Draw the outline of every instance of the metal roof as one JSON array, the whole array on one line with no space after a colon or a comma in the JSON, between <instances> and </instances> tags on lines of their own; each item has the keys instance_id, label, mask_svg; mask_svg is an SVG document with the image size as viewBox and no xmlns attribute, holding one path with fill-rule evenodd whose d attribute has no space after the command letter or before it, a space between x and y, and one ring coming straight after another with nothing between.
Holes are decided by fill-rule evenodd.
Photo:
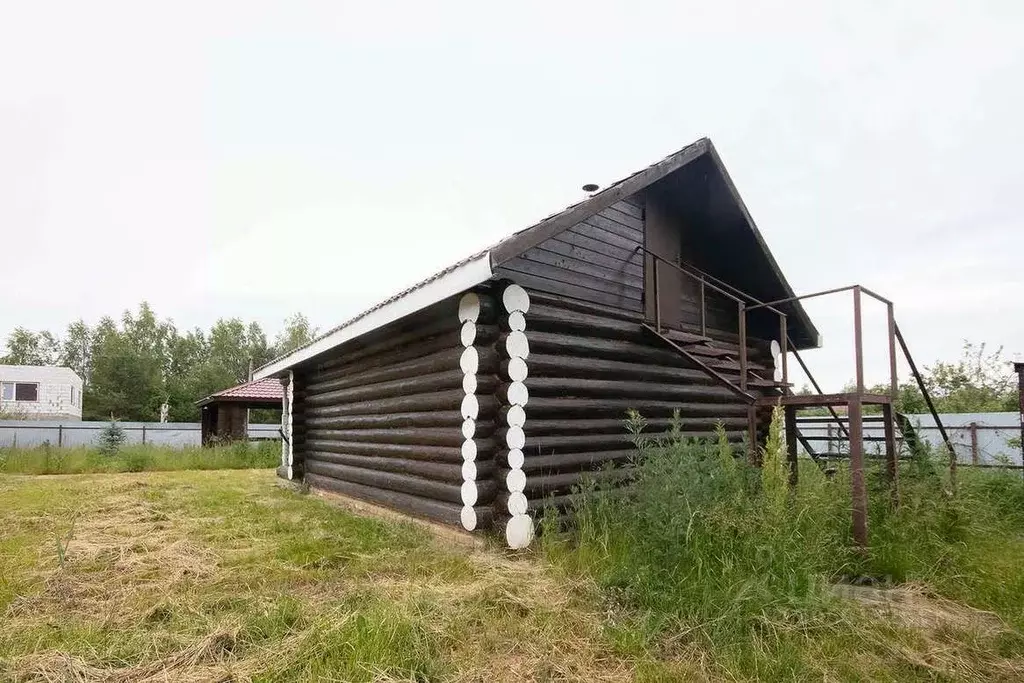
<instances>
[{"instance_id":1,"label":"metal roof","mask_svg":"<svg viewBox=\"0 0 1024 683\"><path fill-rule=\"evenodd\" d=\"M275 378L265 378L251 381L215 393L197 402L200 406L219 401L263 403L268 404L281 402L284 394L281 382Z\"/></svg>"}]
</instances>

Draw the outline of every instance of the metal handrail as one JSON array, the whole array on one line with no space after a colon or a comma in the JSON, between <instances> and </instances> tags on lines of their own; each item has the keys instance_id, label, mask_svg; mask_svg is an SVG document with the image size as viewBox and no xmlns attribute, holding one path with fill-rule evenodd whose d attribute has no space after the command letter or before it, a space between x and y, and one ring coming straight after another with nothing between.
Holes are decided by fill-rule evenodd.
<instances>
[{"instance_id":1,"label":"metal handrail","mask_svg":"<svg viewBox=\"0 0 1024 683\"><path fill-rule=\"evenodd\" d=\"M705 273L696 269L696 273L681 264L662 256L639 244L633 251L642 251L652 257L652 275L654 286L654 311L656 331L660 333L662 327L661 320L661 305L659 287L659 263L664 262L683 274L699 283L700 309L700 329L702 335L706 335L706 312L705 290L708 286L714 291L736 303L738 310L739 336L740 391L746 392L748 383L747 339L746 330L746 312L748 308L748 301L757 302L757 308L763 307L779 316L781 334L783 383L788 383L788 371L787 360L788 348L787 315L771 305L762 303L752 296Z\"/></svg>"},{"instance_id":2,"label":"metal handrail","mask_svg":"<svg viewBox=\"0 0 1024 683\"><path fill-rule=\"evenodd\" d=\"M707 286L729 298L736 302L742 302L742 299L711 282L708 282L711 276L698 275L690 272L679 264L652 251L639 244L634 251L642 251L657 260L668 264L677 270L700 282L704 281Z\"/></svg>"}]
</instances>

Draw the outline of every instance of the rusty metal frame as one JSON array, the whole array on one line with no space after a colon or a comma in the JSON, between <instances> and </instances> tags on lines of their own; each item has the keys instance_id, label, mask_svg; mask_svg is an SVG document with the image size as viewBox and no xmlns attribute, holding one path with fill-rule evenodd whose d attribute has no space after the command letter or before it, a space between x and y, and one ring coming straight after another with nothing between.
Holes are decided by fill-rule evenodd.
<instances>
[{"instance_id":1,"label":"rusty metal frame","mask_svg":"<svg viewBox=\"0 0 1024 683\"><path fill-rule=\"evenodd\" d=\"M957 488L957 456L953 445L942 423L923 378L919 372L903 336L897 324L893 323L893 327L895 338L899 343L928 408L938 428L949 453L950 486L955 496Z\"/></svg>"},{"instance_id":2,"label":"rusty metal frame","mask_svg":"<svg viewBox=\"0 0 1024 683\"><path fill-rule=\"evenodd\" d=\"M792 427L795 433L787 438L787 453L791 467L791 482L796 482L795 446L798 440L811 452L805 439L796 433L796 412L800 407L825 406L849 442L853 501L853 536L858 545L867 546L867 507L864 466L863 406L867 404L882 404L886 452L886 473L891 485L894 504L899 502L898 481L899 477L896 435L897 420L904 431L905 418L894 409L899 396L896 346L899 344L950 453L949 464L952 490L956 492L956 454L895 320L893 301L857 284L763 302L705 273L692 271L639 245L636 249L652 256L653 266L655 328L645 325L684 356L725 386L748 401L748 428L752 442L756 439L755 406L784 406L787 426ZM740 381L739 387L662 334L658 267L661 260L697 282L699 287L701 335L706 335L706 287L736 302L738 317ZM787 315L776 306L849 291L853 294L855 391L843 394L825 394L790 339ZM779 316L779 327L783 396L756 397L748 392L747 316L752 310L765 309ZM862 299L865 294L886 306L889 375L888 392L885 396L868 394L865 386L863 340ZM788 355L791 351L817 392L818 396L798 396L789 392ZM1021 406L1022 462L1024 462L1024 363L1014 365L1020 376ZM848 419L845 425L834 408L839 404L847 407Z\"/></svg>"}]
</instances>

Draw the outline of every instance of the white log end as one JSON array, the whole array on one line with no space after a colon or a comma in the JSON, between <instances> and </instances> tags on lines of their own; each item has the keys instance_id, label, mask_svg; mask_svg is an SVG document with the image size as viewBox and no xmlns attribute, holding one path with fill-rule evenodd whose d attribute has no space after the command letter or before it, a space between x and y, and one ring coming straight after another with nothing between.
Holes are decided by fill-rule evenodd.
<instances>
[{"instance_id":1,"label":"white log end","mask_svg":"<svg viewBox=\"0 0 1024 683\"><path fill-rule=\"evenodd\" d=\"M473 507L469 506L464 506L460 515L462 524L465 529L469 531L475 530L477 523L477 516Z\"/></svg>"},{"instance_id":2,"label":"white log end","mask_svg":"<svg viewBox=\"0 0 1024 683\"><path fill-rule=\"evenodd\" d=\"M475 441L470 439L463 442L461 449L461 454L465 461L475 461L478 451Z\"/></svg>"},{"instance_id":3,"label":"white log end","mask_svg":"<svg viewBox=\"0 0 1024 683\"><path fill-rule=\"evenodd\" d=\"M533 524L533 520L528 516L524 514L520 514L511 516L506 525L506 540L510 548L515 549L522 549L528 547L532 541L534 533Z\"/></svg>"},{"instance_id":4,"label":"white log end","mask_svg":"<svg viewBox=\"0 0 1024 683\"><path fill-rule=\"evenodd\" d=\"M520 449L510 449L507 453L506 459L510 468L517 469L521 469L525 462L525 457L523 451Z\"/></svg>"},{"instance_id":5,"label":"white log end","mask_svg":"<svg viewBox=\"0 0 1024 683\"><path fill-rule=\"evenodd\" d=\"M481 304L479 296L476 293L470 292L463 295L459 302L458 314L460 322L470 322L474 323L478 320L481 309Z\"/></svg>"},{"instance_id":6,"label":"white log end","mask_svg":"<svg viewBox=\"0 0 1024 683\"><path fill-rule=\"evenodd\" d=\"M517 358L526 359L529 355L529 346L527 338L524 332L520 331L513 331L508 334L505 341L506 352L510 358Z\"/></svg>"},{"instance_id":7,"label":"white log end","mask_svg":"<svg viewBox=\"0 0 1024 683\"><path fill-rule=\"evenodd\" d=\"M523 428L519 427L510 427L506 432L506 444L509 449L522 449L525 445L525 434Z\"/></svg>"},{"instance_id":8,"label":"white log end","mask_svg":"<svg viewBox=\"0 0 1024 683\"><path fill-rule=\"evenodd\" d=\"M519 492L509 494L507 506L508 511L512 515L524 515L527 513L528 505L528 501L524 493Z\"/></svg>"},{"instance_id":9,"label":"white log end","mask_svg":"<svg viewBox=\"0 0 1024 683\"><path fill-rule=\"evenodd\" d=\"M479 368L479 355L477 349L471 346L464 350L460 358L460 367L464 374L476 374Z\"/></svg>"},{"instance_id":10,"label":"white log end","mask_svg":"<svg viewBox=\"0 0 1024 683\"><path fill-rule=\"evenodd\" d=\"M464 419L477 419L479 415L479 402L477 398L474 394L469 394L463 397L461 405L461 414Z\"/></svg>"},{"instance_id":11,"label":"white log end","mask_svg":"<svg viewBox=\"0 0 1024 683\"><path fill-rule=\"evenodd\" d=\"M476 504L478 499L478 488L475 481L464 481L461 488L461 498L465 506L472 506Z\"/></svg>"},{"instance_id":12,"label":"white log end","mask_svg":"<svg viewBox=\"0 0 1024 683\"><path fill-rule=\"evenodd\" d=\"M507 366L507 374L512 381L521 382L525 381L528 375L528 369L526 361L522 358L518 357L511 357Z\"/></svg>"},{"instance_id":13,"label":"white log end","mask_svg":"<svg viewBox=\"0 0 1024 683\"><path fill-rule=\"evenodd\" d=\"M508 387L506 394L507 399L509 404L516 406L525 407L529 399L529 394L526 385L521 382L513 382Z\"/></svg>"},{"instance_id":14,"label":"white log end","mask_svg":"<svg viewBox=\"0 0 1024 683\"><path fill-rule=\"evenodd\" d=\"M526 415L524 407L520 405L512 405L508 410L506 414L506 421L509 427L524 427L526 419Z\"/></svg>"},{"instance_id":15,"label":"white log end","mask_svg":"<svg viewBox=\"0 0 1024 683\"><path fill-rule=\"evenodd\" d=\"M516 284L512 284L505 289L502 296L502 300L506 310L510 313L517 311L524 313L528 312L530 303L529 296L524 288Z\"/></svg>"},{"instance_id":16,"label":"white log end","mask_svg":"<svg viewBox=\"0 0 1024 683\"><path fill-rule=\"evenodd\" d=\"M476 422L473 418L468 418L463 421L462 427L462 434L465 439L472 439L475 435L475 426Z\"/></svg>"},{"instance_id":17,"label":"white log end","mask_svg":"<svg viewBox=\"0 0 1024 683\"><path fill-rule=\"evenodd\" d=\"M526 321L525 314L520 311L512 311L508 317L508 326L511 331L525 331L526 327Z\"/></svg>"},{"instance_id":18,"label":"white log end","mask_svg":"<svg viewBox=\"0 0 1024 683\"><path fill-rule=\"evenodd\" d=\"M477 477L477 467L474 461L466 460L462 466L463 481L476 481Z\"/></svg>"},{"instance_id":19,"label":"white log end","mask_svg":"<svg viewBox=\"0 0 1024 683\"><path fill-rule=\"evenodd\" d=\"M520 469L516 468L509 471L506 477L507 490L513 493L518 492L522 492L525 490L526 476L524 472Z\"/></svg>"},{"instance_id":20,"label":"white log end","mask_svg":"<svg viewBox=\"0 0 1024 683\"><path fill-rule=\"evenodd\" d=\"M478 386L477 377L475 374L465 374L463 381L463 389L465 394L475 394Z\"/></svg>"},{"instance_id":21,"label":"white log end","mask_svg":"<svg viewBox=\"0 0 1024 683\"><path fill-rule=\"evenodd\" d=\"M460 339L463 346L468 347L472 346L476 338L477 329L475 322L464 322L460 332Z\"/></svg>"}]
</instances>

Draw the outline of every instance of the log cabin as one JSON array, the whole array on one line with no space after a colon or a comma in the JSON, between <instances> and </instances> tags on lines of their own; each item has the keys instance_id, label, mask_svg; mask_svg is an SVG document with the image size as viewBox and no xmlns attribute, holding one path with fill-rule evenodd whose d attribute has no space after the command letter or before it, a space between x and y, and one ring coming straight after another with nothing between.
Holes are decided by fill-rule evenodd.
<instances>
[{"instance_id":1,"label":"log cabin","mask_svg":"<svg viewBox=\"0 0 1024 683\"><path fill-rule=\"evenodd\" d=\"M677 410L685 433L703 437L722 424L731 440L750 443L764 437L764 398L784 393L786 350L818 347L819 335L799 301L765 306L794 295L709 140L703 138L388 299L256 371L254 379L279 378L283 384L281 477L473 532L496 531L515 549L530 545L541 509L549 505L564 506L586 472L628 461L634 451L623 422L629 408L647 417L649 431L664 430Z\"/></svg>"}]
</instances>

